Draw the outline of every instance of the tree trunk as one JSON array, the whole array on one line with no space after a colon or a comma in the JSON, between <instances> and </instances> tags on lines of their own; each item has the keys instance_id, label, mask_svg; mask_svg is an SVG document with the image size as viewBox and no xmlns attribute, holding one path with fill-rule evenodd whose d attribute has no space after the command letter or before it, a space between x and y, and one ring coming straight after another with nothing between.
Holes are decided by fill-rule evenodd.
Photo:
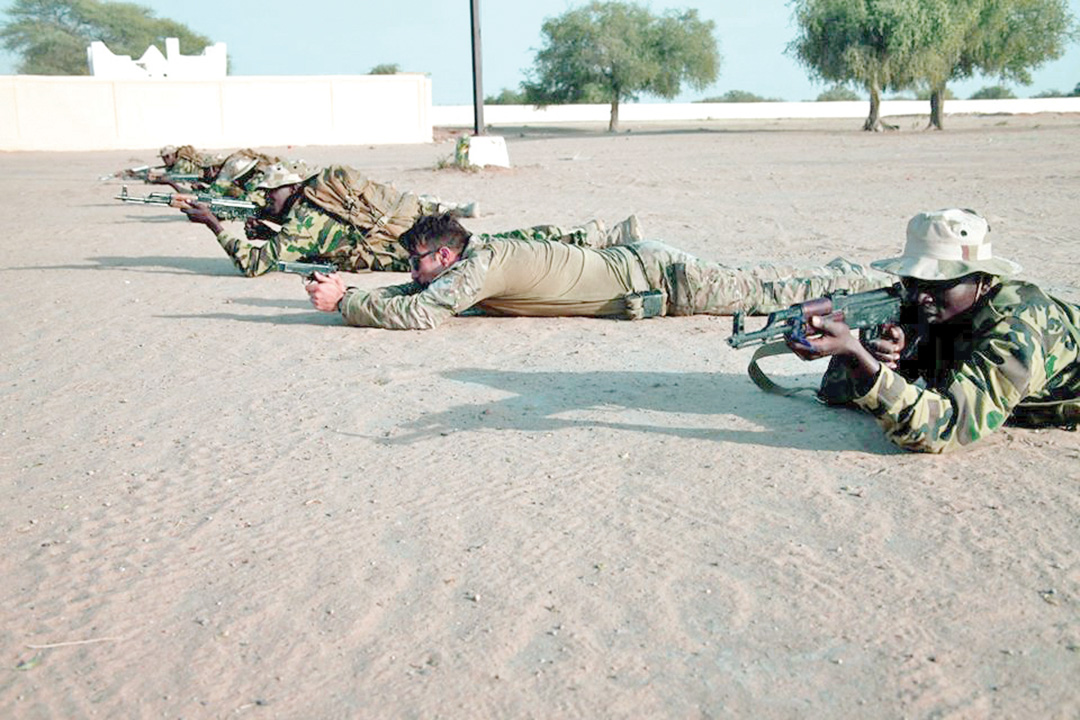
<instances>
[{"instance_id":1,"label":"tree trunk","mask_svg":"<svg viewBox=\"0 0 1080 720\"><path fill-rule=\"evenodd\" d=\"M867 86L870 93L870 109L868 117L864 124L863 130L867 131L880 132L884 130L896 130L897 126L891 125L883 122L880 117L881 91L876 81L871 81Z\"/></svg>"},{"instance_id":2,"label":"tree trunk","mask_svg":"<svg viewBox=\"0 0 1080 720\"><path fill-rule=\"evenodd\" d=\"M608 131L609 132L617 132L619 120L619 101L617 97L611 101L610 117Z\"/></svg>"},{"instance_id":3,"label":"tree trunk","mask_svg":"<svg viewBox=\"0 0 1080 720\"><path fill-rule=\"evenodd\" d=\"M945 84L943 83L939 86L932 87L930 98L931 113L930 114L930 121L927 129L931 129L943 130L943 113L945 98Z\"/></svg>"}]
</instances>

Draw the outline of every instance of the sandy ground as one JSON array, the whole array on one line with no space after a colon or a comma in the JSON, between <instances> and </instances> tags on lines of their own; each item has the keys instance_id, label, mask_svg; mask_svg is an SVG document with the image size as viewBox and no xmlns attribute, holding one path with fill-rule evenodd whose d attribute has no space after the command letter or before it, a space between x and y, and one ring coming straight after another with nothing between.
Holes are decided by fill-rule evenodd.
<instances>
[{"instance_id":1,"label":"sandy ground","mask_svg":"<svg viewBox=\"0 0 1080 720\"><path fill-rule=\"evenodd\" d=\"M351 329L310 309L297 276L240 277L207 231L172 211L118 204L119 183L98 176L155 159L148 152L0 154L0 185L6 220L0 294L0 658L0 718L718 718L1080 718L1080 434L1006 429L968 451L943 457L904 454L890 446L867 416L760 393L743 372L750 352L727 348L729 318L664 318L634 323L587 319L459 318L430 333ZM646 233L708 258L726 261L872 259L898 253L909 215L946 206L976 207L990 217L998 252L1025 265L1025 276L1077 301L1080 295L1080 116L952 118L946 133L921 132L926 118L904 118L897 134L866 134L850 121L725 123L635 128L615 136L585 128L505 129L514 168L471 173L436 168L454 145L268 149L314 162L352 164L400 187L482 204L475 231L639 215ZM768 368L789 383L813 384L823 368L777 357ZM364 288L402 281L401 275L352 276Z\"/></svg>"}]
</instances>

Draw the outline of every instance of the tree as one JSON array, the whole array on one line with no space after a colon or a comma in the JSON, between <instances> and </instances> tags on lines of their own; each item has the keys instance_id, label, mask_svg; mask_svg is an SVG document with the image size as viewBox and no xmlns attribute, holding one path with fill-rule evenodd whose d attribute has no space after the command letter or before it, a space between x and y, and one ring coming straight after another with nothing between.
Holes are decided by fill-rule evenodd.
<instances>
[{"instance_id":1,"label":"tree","mask_svg":"<svg viewBox=\"0 0 1080 720\"><path fill-rule=\"evenodd\" d=\"M60 75L88 75L87 47L95 40L105 43L113 53L139 58L152 43L164 52L164 38L176 37L187 53L198 53L211 43L210 39L194 32L178 22L157 18L150 9L131 3L101 2L97 0L16 0L7 11L9 20L0 27L0 41L6 49L22 57L16 72L23 74Z\"/></svg>"},{"instance_id":2,"label":"tree","mask_svg":"<svg viewBox=\"0 0 1080 720\"><path fill-rule=\"evenodd\" d=\"M396 63L381 63L371 68L368 74L373 75L394 75L400 73L400 65Z\"/></svg>"},{"instance_id":3,"label":"tree","mask_svg":"<svg viewBox=\"0 0 1080 720\"><path fill-rule=\"evenodd\" d=\"M708 103L737 103L760 102L782 102L782 100L777 98L769 98L761 96L749 91L739 90L735 89L727 92L721 96L702 99L697 102Z\"/></svg>"},{"instance_id":4,"label":"tree","mask_svg":"<svg viewBox=\"0 0 1080 720\"><path fill-rule=\"evenodd\" d=\"M516 105L529 104L523 92L515 91L508 88L503 88L497 96L489 96L484 99L484 104L495 105Z\"/></svg>"},{"instance_id":5,"label":"tree","mask_svg":"<svg viewBox=\"0 0 1080 720\"><path fill-rule=\"evenodd\" d=\"M595 1L586 6L546 20L541 27L545 45L537 52L534 67L521 85L529 102L540 106L555 103L610 103L609 131L617 131L619 102L638 99L640 94L650 94L669 99L679 94L683 80L695 89L703 89L715 80L721 60L714 34L714 22L700 19L696 10L670 11L657 18L644 7L632 3Z\"/></svg>"},{"instance_id":6,"label":"tree","mask_svg":"<svg viewBox=\"0 0 1080 720\"><path fill-rule=\"evenodd\" d=\"M815 100L821 102L846 101L856 101L860 99L859 94L850 88L842 84L837 84L820 93Z\"/></svg>"},{"instance_id":7,"label":"tree","mask_svg":"<svg viewBox=\"0 0 1080 720\"><path fill-rule=\"evenodd\" d=\"M877 131L887 128L880 118L881 92L890 89L898 91L911 86L925 73L927 49L947 42L948 0L792 0L798 35L786 49L818 79L835 83L855 82L864 86L870 94L870 110L863 129Z\"/></svg>"},{"instance_id":8,"label":"tree","mask_svg":"<svg viewBox=\"0 0 1080 720\"><path fill-rule=\"evenodd\" d=\"M980 89L971 95L969 99L975 100L986 99L1013 99L1017 97L1010 89L1002 85L995 85L993 86L986 86Z\"/></svg>"},{"instance_id":9,"label":"tree","mask_svg":"<svg viewBox=\"0 0 1080 720\"><path fill-rule=\"evenodd\" d=\"M946 83L950 80L964 79L980 73L1027 85L1032 82L1030 70L1062 55L1066 43L1072 36L1073 19L1068 10L1067 0L949 0L950 12L953 18L952 30L955 39L938 54L927 77L932 91L930 127L942 129Z\"/></svg>"}]
</instances>

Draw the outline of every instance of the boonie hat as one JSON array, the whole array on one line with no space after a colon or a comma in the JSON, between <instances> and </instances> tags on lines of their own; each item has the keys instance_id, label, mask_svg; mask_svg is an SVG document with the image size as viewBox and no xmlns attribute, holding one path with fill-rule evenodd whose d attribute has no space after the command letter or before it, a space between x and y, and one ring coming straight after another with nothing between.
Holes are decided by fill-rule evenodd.
<instances>
[{"instance_id":1,"label":"boonie hat","mask_svg":"<svg viewBox=\"0 0 1080 720\"><path fill-rule=\"evenodd\" d=\"M908 222L905 247L901 256L872 262L871 267L897 275L924 280L948 280L979 272L999 276L1012 275L1022 270L1019 264L1003 258L994 257L988 235L990 228L986 220L971 210L953 208L917 214Z\"/></svg>"},{"instance_id":2,"label":"boonie hat","mask_svg":"<svg viewBox=\"0 0 1080 720\"><path fill-rule=\"evenodd\" d=\"M177 146L173 145L167 145L162 147L159 151L159 156L164 157L165 155L176 154L178 150Z\"/></svg>"},{"instance_id":3,"label":"boonie hat","mask_svg":"<svg viewBox=\"0 0 1080 720\"><path fill-rule=\"evenodd\" d=\"M317 174L318 170L311 170L301 163L292 164L276 163L267 169L266 175L256 187L263 189L273 189L287 185L300 183Z\"/></svg>"}]
</instances>

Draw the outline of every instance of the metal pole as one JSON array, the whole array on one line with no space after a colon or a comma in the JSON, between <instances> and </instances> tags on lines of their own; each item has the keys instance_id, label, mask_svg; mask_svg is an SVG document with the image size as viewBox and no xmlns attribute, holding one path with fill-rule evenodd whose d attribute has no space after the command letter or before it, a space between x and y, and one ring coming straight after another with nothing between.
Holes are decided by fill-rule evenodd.
<instances>
[{"instance_id":1,"label":"metal pole","mask_svg":"<svg viewBox=\"0 0 1080 720\"><path fill-rule=\"evenodd\" d=\"M472 48L473 89L474 99L474 134L481 136L484 132L482 75L481 44L480 17L480 0L470 0L471 14Z\"/></svg>"}]
</instances>

